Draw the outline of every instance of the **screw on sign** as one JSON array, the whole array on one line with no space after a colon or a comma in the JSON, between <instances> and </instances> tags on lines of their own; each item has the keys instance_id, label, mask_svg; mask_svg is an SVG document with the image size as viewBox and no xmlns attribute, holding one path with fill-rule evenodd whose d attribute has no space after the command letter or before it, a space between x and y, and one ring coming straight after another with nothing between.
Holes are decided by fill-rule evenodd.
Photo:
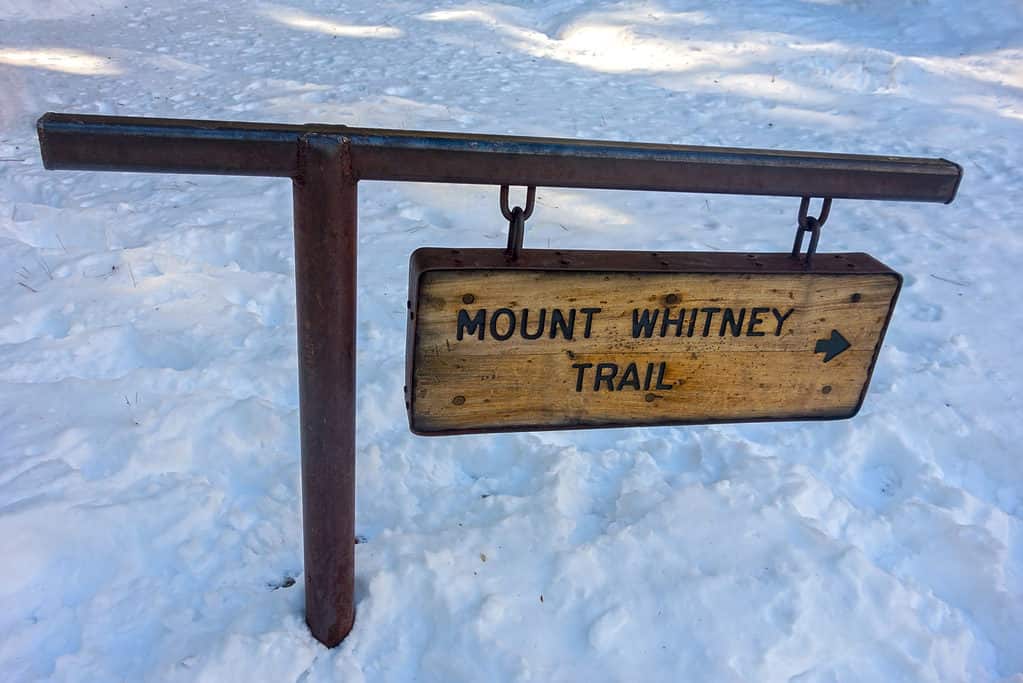
<instances>
[{"instance_id":1,"label":"screw on sign","mask_svg":"<svg viewBox=\"0 0 1023 683\"><path fill-rule=\"evenodd\" d=\"M247 175L291 178L294 197L306 618L313 636L328 647L339 644L354 624L355 376L357 186L360 179L528 186L526 208L508 209L507 188L502 193L502 212L511 226L506 250L420 250L413 254L410 281L406 399L412 429L423 434L780 419L831 419L852 416L861 404L901 282L899 275L863 254L814 255L832 198L937 202L952 202L963 172L947 160L366 129L318 124L297 125L47 114L37 122L41 151L47 169ZM553 252L521 248L537 186L768 195L802 197L793 254L652 254L641 252ZM825 198L819 218L806 216L810 197ZM804 231L812 233L807 253L799 255Z\"/></svg>"}]
</instances>

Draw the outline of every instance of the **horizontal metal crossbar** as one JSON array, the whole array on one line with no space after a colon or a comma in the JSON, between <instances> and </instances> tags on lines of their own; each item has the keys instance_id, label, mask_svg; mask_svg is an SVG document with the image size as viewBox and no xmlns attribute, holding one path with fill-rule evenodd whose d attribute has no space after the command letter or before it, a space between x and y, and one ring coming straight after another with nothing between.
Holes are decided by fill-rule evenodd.
<instances>
[{"instance_id":1,"label":"horizontal metal crossbar","mask_svg":"<svg viewBox=\"0 0 1023 683\"><path fill-rule=\"evenodd\" d=\"M290 125L47 113L37 122L44 164L48 169L104 170L296 177L300 173L299 140L306 134L338 135L347 149L354 179L587 188L938 202L948 203L954 198L962 176L961 166L943 159L935 159L523 137L356 128L320 124Z\"/></svg>"}]
</instances>

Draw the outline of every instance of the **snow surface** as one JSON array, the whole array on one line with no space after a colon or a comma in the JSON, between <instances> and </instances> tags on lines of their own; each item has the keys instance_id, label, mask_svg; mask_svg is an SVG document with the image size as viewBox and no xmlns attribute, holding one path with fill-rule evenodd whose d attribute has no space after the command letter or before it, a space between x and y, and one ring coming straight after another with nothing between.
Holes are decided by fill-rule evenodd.
<instances>
[{"instance_id":1,"label":"snow surface","mask_svg":"<svg viewBox=\"0 0 1023 683\"><path fill-rule=\"evenodd\" d=\"M105 0L0 0L0 679L24 681L1023 681L1023 508L1019 190L1023 177L1023 9L1016 0L674 2L514 1L236 2ZM33 121L47 111L299 122L946 157L966 168L961 194L951 206L838 201L822 237L823 250L871 252L907 279L864 409L851 421L506 435L424 439L407 432L402 395L407 258L417 245L501 246L506 231L494 188L366 183L361 184L357 623L343 646L327 651L304 628L290 187L282 180L43 171ZM780 251L790 245L797 203L788 199L540 189L527 247Z\"/></svg>"}]
</instances>

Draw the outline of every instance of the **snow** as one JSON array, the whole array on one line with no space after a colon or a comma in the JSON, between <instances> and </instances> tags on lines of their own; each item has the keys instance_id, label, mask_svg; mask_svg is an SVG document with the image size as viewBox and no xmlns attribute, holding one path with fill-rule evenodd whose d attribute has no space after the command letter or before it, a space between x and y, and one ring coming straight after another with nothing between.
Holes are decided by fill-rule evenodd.
<instances>
[{"instance_id":1,"label":"snow","mask_svg":"<svg viewBox=\"0 0 1023 683\"><path fill-rule=\"evenodd\" d=\"M1023 498L1019 264L1023 255L1017 196L1023 175L1023 8L1013 0L899 2L762 0L748 3L445 0L433 4L291 0L272 3L121 0L0 0L0 674L2 680L113 681L583 681L1023 681ZM408 434L402 396L407 258L415 246L501 246L506 235L495 188L365 183L360 188L357 622L351 636L331 651L314 642L304 625L290 187L282 180L43 171L32 124L47 111L293 122L945 157L966 169L959 197L950 206L838 200L822 236L822 250L870 252L907 279L863 411L851 421L425 438ZM788 199L540 189L526 247L781 251L791 244L797 204Z\"/></svg>"}]
</instances>

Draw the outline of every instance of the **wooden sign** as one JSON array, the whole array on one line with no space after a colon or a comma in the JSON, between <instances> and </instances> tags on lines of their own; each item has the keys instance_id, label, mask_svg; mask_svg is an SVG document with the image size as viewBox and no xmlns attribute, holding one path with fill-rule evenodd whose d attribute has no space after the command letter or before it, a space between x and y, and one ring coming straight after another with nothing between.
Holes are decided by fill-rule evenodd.
<instances>
[{"instance_id":1,"label":"wooden sign","mask_svg":"<svg viewBox=\"0 0 1023 683\"><path fill-rule=\"evenodd\" d=\"M810 269L787 254L604 252L526 250L512 263L500 249L418 249L411 257L406 399L411 429L421 435L594 427L672 425L720 422L849 418L860 408L901 283L901 276L866 254L817 254Z\"/></svg>"}]
</instances>

